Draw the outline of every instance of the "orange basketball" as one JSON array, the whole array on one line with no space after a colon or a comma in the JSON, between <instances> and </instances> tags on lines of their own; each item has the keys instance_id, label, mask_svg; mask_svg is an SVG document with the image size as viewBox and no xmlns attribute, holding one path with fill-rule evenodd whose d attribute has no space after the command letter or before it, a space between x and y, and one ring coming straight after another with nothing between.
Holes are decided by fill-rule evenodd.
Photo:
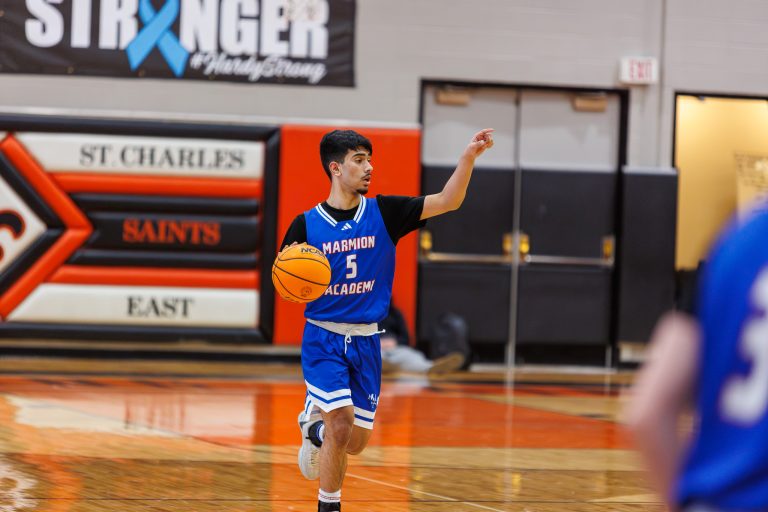
<instances>
[{"instance_id":1,"label":"orange basketball","mask_svg":"<svg viewBox=\"0 0 768 512\"><path fill-rule=\"evenodd\" d=\"M331 277L331 270L330 265L323 252L310 245L305 243L292 246L285 250L276 258L272 268L272 280L275 288L282 298L291 301L301 303L307 303L315 300L324 294L330 283Z\"/></svg>"}]
</instances>

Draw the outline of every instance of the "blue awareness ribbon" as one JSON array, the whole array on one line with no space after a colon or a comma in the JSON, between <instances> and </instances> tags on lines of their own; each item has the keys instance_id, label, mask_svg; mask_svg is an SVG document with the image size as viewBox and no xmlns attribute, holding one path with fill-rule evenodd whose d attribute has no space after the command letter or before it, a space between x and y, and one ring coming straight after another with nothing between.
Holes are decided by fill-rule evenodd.
<instances>
[{"instance_id":1,"label":"blue awareness ribbon","mask_svg":"<svg viewBox=\"0 0 768 512\"><path fill-rule=\"evenodd\" d=\"M174 74L178 77L183 74L190 54L181 44L178 38L170 29L177 18L180 10L179 0L167 0L161 9L156 12L149 0L140 0L139 7L139 16L144 26L131 43L127 46L126 50L131 70L136 70L151 52L153 48L157 46L169 65Z\"/></svg>"}]
</instances>

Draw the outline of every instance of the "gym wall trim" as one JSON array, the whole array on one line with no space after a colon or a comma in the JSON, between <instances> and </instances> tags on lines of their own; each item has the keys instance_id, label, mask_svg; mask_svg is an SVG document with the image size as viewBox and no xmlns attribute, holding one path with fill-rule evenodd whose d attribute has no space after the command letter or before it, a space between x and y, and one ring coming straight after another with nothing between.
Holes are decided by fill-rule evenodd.
<instances>
[{"instance_id":1,"label":"gym wall trim","mask_svg":"<svg viewBox=\"0 0 768 512\"><path fill-rule=\"evenodd\" d=\"M276 253L277 189L281 131L279 126L255 126L43 116L0 115L0 338L40 338L157 341L194 340L257 343L273 340L275 293L267 274Z\"/></svg>"}]
</instances>

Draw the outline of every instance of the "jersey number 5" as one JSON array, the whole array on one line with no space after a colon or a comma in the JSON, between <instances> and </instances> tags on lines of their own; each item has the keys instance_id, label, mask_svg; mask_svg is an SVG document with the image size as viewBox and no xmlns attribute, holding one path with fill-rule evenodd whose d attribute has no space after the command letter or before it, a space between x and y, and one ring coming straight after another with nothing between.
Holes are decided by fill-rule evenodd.
<instances>
[{"instance_id":1,"label":"jersey number 5","mask_svg":"<svg viewBox=\"0 0 768 512\"><path fill-rule=\"evenodd\" d=\"M741 354L751 362L751 368L747 376L736 375L726 381L720 399L720 409L725 417L736 423L746 425L754 424L763 416L768 406L768 268L762 270L755 281L751 291L751 301L760 312L749 318L739 341L739 349Z\"/></svg>"},{"instance_id":2,"label":"jersey number 5","mask_svg":"<svg viewBox=\"0 0 768 512\"><path fill-rule=\"evenodd\" d=\"M346 257L348 271L345 277L349 279L353 279L353 278L357 277L357 265L356 258L357 254L351 254Z\"/></svg>"}]
</instances>

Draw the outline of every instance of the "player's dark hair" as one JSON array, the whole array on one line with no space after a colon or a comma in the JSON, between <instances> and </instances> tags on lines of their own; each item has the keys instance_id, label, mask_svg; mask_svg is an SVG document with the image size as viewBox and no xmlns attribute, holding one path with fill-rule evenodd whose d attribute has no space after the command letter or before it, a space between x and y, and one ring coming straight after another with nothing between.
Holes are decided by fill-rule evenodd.
<instances>
[{"instance_id":1,"label":"player's dark hair","mask_svg":"<svg viewBox=\"0 0 768 512\"><path fill-rule=\"evenodd\" d=\"M372 145L369 139L352 130L334 130L324 135L320 143L320 155L323 168L327 176L331 179L331 173L329 167L331 162L343 163L345 157L349 150L355 150L362 147L372 155Z\"/></svg>"}]
</instances>

